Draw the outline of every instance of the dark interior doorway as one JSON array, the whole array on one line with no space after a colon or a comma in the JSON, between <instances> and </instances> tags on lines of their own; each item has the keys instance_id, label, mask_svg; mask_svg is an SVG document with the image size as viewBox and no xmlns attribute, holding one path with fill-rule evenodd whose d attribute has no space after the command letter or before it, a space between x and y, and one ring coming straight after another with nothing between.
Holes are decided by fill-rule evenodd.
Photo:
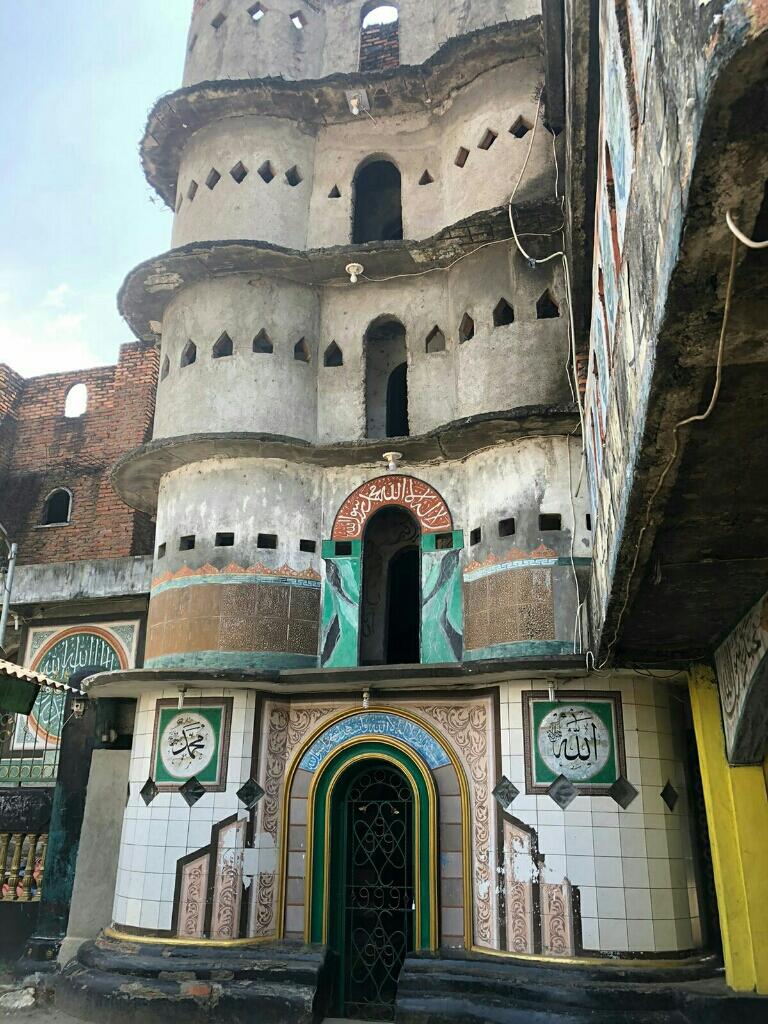
<instances>
[{"instance_id":1,"label":"dark interior doorway","mask_svg":"<svg viewBox=\"0 0 768 1024\"><path fill-rule=\"evenodd\" d=\"M380 510L369 522L364 535L360 645L360 664L418 664L420 659L420 611L421 597L420 574L419 527L410 514L401 508L391 507Z\"/></svg>"},{"instance_id":2,"label":"dark interior doorway","mask_svg":"<svg viewBox=\"0 0 768 1024\"><path fill-rule=\"evenodd\" d=\"M354 181L353 224L352 242L358 244L373 241L399 240L403 238L401 198L401 176L397 167L389 161L381 159L366 163L356 171Z\"/></svg>"},{"instance_id":3,"label":"dark interior doorway","mask_svg":"<svg viewBox=\"0 0 768 1024\"><path fill-rule=\"evenodd\" d=\"M396 318L385 316L373 321L366 332L364 340L365 362L366 434L368 438L400 437L409 435L407 369L407 350L405 326Z\"/></svg>"}]
</instances>

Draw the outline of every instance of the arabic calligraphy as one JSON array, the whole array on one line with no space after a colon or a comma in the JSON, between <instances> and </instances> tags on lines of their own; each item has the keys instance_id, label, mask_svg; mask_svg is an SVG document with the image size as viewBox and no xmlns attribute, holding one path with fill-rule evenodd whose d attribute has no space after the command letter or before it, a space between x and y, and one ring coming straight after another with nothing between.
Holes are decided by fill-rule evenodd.
<instances>
[{"instance_id":1,"label":"arabic calligraphy","mask_svg":"<svg viewBox=\"0 0 768 1024\"><path fill-rule=\"evenodd\" d=\"M537 736L538 749L542 760L555 775L563 775L571 781L585 781L597 775L605 766L611 754L611 740L607 726L600 716L588 706L579 704L561 704L549 711L541 720Z\"/></svg>"},{"instance_id":2,"label":"arabic calligraphy","mask_svg":"<svg viewBox=\"0 0 768 1024\"><path fill-rule=\"evenodd\" d=\"M375 511L384 506L396 505L409 509L417 519L423 532L428 533L452 530L452 517L442 497L425 482L413 477L401 475L387 475L370 480L350 494L340 507L333 525L332 540L349 540L361 537L366 522Z\"/></svg>"},{"instance_id":3,"label":"arabic calligraphy","mask_svg":"<svg viewBox=\"0 0 768 1024\"><path fill-rule=\"evenodd\" d=\"M189 778L198 774L206 768L214 755L216 743L214 731L207 718L193 712L181 711L171 719L164 729L160 742L160 755L164 766L168 773L179 778Z\"/></svg>"}]
</instances>

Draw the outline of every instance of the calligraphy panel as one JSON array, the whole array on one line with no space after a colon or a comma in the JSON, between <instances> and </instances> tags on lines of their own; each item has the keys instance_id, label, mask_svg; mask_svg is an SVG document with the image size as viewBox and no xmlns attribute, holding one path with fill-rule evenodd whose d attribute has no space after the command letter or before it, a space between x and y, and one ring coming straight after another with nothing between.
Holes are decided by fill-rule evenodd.
<instances>
[{"instance_id":1,"label":"calligraphy panel","mask_svg":"<svg viewBox=\"0 0 768 1024\"><path fill-rule=\"evenodd\" d=\"M232 702L232 698L203 698L185 703L180 709L176 700L159 700L156 705L152 760L154 780L160 790L176 790L193 776L208 790L221 791L225 788Z\"/></svg>"},{"instance_id":2,"label":"calligraphy panel","mask_svg":"<svg viewBox=\"0 0 768 1024\"><path fill-rule=\"evenodd\" d=\"M620 694L611 692L573 692L555 695L555 700L550 700L547 692L523 693L523 731L527 793L545 794L556 779L562 775L570 781L581 795L608 795L611 786L619 776L626 776L626 771Z\"/></svg>"},{"instance_id":3,"label":"calligraphy panel","mask_svg":"<svg viewBox=\"0 0 768 1024\"><path fill-rule=\"evenodd\" d=\"M418 522L422 533L431 533L453 530L451 514L441 495L425 482L416 478L399 474L388 474L368 481L351 493L341 505L335 518L331 536L333 540L354 540L362 537L367 520L380 509L387 506L399 506L410 512Z\"/></svg>"}]
</instances>

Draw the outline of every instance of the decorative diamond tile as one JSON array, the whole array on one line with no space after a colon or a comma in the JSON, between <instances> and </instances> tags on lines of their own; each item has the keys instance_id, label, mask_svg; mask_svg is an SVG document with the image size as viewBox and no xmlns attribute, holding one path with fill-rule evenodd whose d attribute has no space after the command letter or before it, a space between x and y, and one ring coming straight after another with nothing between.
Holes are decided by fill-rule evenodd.
<instances>
[{"instance_id":1,"label":"decorative diamond tile","mask_svg":"<svg viewBox=\"0 0 768 1024\"><path fill-rule=\"evenodd\" d=\"M673 811L679 799L679 795L669 780L667 780L660 794L662 799L670 811Z\"/></svg>"},{"instance_id":2,"label":"decorative diamond tile","mask_svg":"<svg viewBox=\"0 0 768 1024\"><path fill-rule=\"evenodd\" d=\"M236 794L239 800L251 811L265 794L264 789L251 777L247 782L242 785Z\"/></svg>"},{"instance_id":3,"label":"decorative diamond tile","mask_svg":"<svg viewBox=\"0 0 768 1024\"><path fill-rule=\"evenodd\" d=\"M518 788L503 775L500 780L494 788L492 794L499 805L505 810L510 807L514 799L519 793Z\"/></svg>"},{"instance_id":4,"label":"decorative diamond tile","mask_svg":"<svg viewBox=\"0 0 768 1024\"><path fill-rule=\"evenodd\" d=\"M612 785L609 792L612 799L624 809L630 805L638 795L637 789L621 774Z\"/></svg>"},{"instance_id":5,"label":"decorative diamond tile","mask_svg":"<svg viewBox=\"0 0 768 1024\"><path fill-rule=\"evenodd\" d=\"M158 788L153 779L149 777L141 788L140 793L145 805L149 806L159 792Z\"/></svg>"},{"instance_id":6,"label":"decorative diamond tile","mask_svg":"<svg viewBox=\"0 0 768 1024\"><path fill-rule=\"evenodd\" d=\"M564 810L573 800L577 795L576 787L562 774L552 782L547 791L548 795Z\"/></svg>"},{"instance_id":7,"label":"decorative diamond tile","mask_svg":"<svg viewBox=\"0 0 768 1024\"><path fill-rule=\"evenodd\" d=\"M205 789L195 776L193 776L179 788L179 792L190 807L192 807L205 793Z\"/></svg>"}]
</instances>

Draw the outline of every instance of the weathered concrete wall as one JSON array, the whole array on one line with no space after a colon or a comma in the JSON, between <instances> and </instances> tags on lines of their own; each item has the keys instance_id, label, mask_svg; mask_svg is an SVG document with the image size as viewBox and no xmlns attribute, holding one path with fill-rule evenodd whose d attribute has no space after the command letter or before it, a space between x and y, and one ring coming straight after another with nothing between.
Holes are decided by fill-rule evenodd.
<instances>
[{"instance_id":1,"label":"weathered concrete wall","mask_svg":"<svg viewBox=\"0 0 768 1024\"><path fill-rule=\"evenodd\" d=\"M266 14L255 23L248 12L250 5L239 0L210 1L196 7L189 33L184 85L215 79L281 76L287 79L318 78L338 72L358 71L360 40L359 28L365 9L370 9L370 4L361 0L333 0L320 8L297 0L276 0L264 5ZM479 28L508 20L523 20L541 12L541 4L535 0L416 0L399 0L399 43L401 64L420 64L450 39ZM304 29L296 28L289 17L298 10L304 15L306 22ZM216 29L211 23L222 13L227 19Z\"/></svg>"},{"instance_id":2,"label":"weathered concrete wall","mask_svg":"<svg viewBox=\"0 0 768 1024\"><path fill-rule=\"evenodd\" d=\"M529 58L492 70L455 92L445 102L411 115L365 117L315 130L304 124L272 117L242 116L220 120L194 133L185 146L179 170L173 246L191 241L254 238L298 249L348 244L351 236L355 172L362 161L376 153L395 162L402 175L403 237L419 240L479 211L505 204L529 150L530 134L519 139L508 131L520 116L533 124L543 75L539 60ZM554 193L551 135L540 126L516 202ZM289 185L284 173L296 166L303 180L296 186ZM240 183L228 172L242 162L248 174ZM478 147L488 129L498 135L488 150ZM213 168L222 176L212 190L204 184ZM455 162L460 146L470 151L464 167ZM268 162L274 177L267 183L258 172ZM431 184L418 185L426 170L434 180ZM190 191L193 181L198 186L191 200ZM336 188L341 197L330 196Z\"/></svg>"},{"instance_id":3,"label":"weathered concrete wall","mask_svg":"<svg viewBox=\"0 0 768 1024\"><path fill-rule=\"evenodd\" d=\"M82 942L96 937L102 929L112 923L111 909L117 875L123 817L131 757L130 751L106 750L95 750L92 756L81 835L66 937L59 952L59 963L63 965L75 956Z\"/></svg>"},{"instance_id":4,"label":"weathered concrete wall","mask_svg":"<svg viewBox=\"0 0 768 1024\"><path fill-rule=\"evenodd\" d=\"M551 262L531 272L504 244L485 249L447 271L381 283L375 282L315 289L274 279L236 276L199 283L182 292L171 304L164 320L161 360L168 360L168 375L159 383L155 421L155 438L213 430L265 431L323 443L365 437L364 333L370 323L384 314L398 318L407 329L409 433L423 433L456 418L528 405L553 405L570 400L566 369L568 349L565 297L560 273ZM536 301L548 289L563 313L554 319L537 319ZM492 311L503 297L514 307L514 324L494 327ZM213 360L211 348L224 330L234 340L233 356ZM445 352L426 352L426 337L438 325L447 339ZM323 354L332 340L342 349L343 366L324 367ZM265 328L274 346L273 354L253 353L253 338ZM467 311L475 321L475 337L459 345L459 324ZM181 354L190 337L198 347L195 364L180 367ZM311 352L310 364L294 359L294 345L304 336Z\"/></svg>"},{"instance_id":5,"label":"weathered concrete wall","mask_svg":"<svg viewBox=\"0 0 768 1024\"><path fill-rule=\"evenodd\" d=\"M153 555L141 555L130 557L97 559L37 565L18 566L14 577L13 592L13 603L18 605L116 597L126 595L144 594L149 593Z\"/></svg>"}]
</instances>

